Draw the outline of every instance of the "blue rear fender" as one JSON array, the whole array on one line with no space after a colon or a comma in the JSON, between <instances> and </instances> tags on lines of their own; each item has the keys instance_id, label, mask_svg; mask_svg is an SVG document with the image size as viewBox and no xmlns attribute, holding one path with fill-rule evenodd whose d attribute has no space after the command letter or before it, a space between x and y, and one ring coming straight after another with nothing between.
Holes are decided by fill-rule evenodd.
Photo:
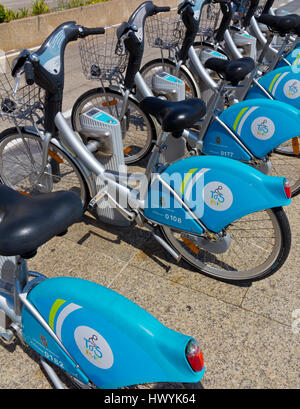
<instances>
[{"instance_id":1,"label":"blue rear fender","mask_svg":"<svg viewBox=\"0 0 300 409\"><path fill-rule=\"evenodd\" d=\"M258 211L290 204L291 200L287 198L284 188L285 178L268 176L247 165L235 160L214 156L195 156L173 163L159 176L166 183L171 185L176 193L194 213L196 217L210 230L214 232L219 232L228 225L246 215ZM152 220L182 230L201 234L201 229L196 230L192 224L190 214L181 207L170 206L173 202L166 196L168 192L162 189L160 180L156 179L152 184L149 192L145 215ZM153 197L156 197L156 205L152 210Z\"/></svg>"},{"instance_id":2,"label":"blue rear fender","mask_svg":"<svg viewBox=\"0 0 300 409\"><path fill-rule=\"evenodd\" d=\"M35 305L87 377L98 387L110 389L130 385L152 382L199 382L204 373L204 369L200 372L194 372L187 361L185 354L186 345L192 338L167 328L150 314L123 296L111 290L89 281L73 278L60 277L45 280L31 290L27 298ZM34 319L27 310L23 310L23 328L25 333L30 333ZM41 354L40 329L36 329L35 342L31 333L33 349L38 343ZM43 338L50 338L45 334Z\"/></svg>"},{"instance_id":3,"label":"blue rear fender","mask_svg":"<svg viewBox=\"0 0 300 409\"><path fill-rule=\"evenodd\" d=\"M283 102L260 98L256 99L246 100L242 102L231 106L221 113L220 118L238 137L244 146L257 158L263 158L279 145L284 142L300 135L300 111L294 107ZM204 137L203 153L224 156L234 159L244 161L249 161L250 157L247 153L217 121L213 121Z\"/></svg>"},{"instance_id":4,"label":"blue rear fender","mask_svg":"<svg viewBox=\"0 0 300 409\"><path fill-rule=\"evenodd\" d=\"M285 66L274 70L268 73L261 77L258 81L260 85L270 93L275 100L279 101L284 102L299 109L300 107L300 66L299 65L295 66ZM267 98L263 92L256 84L249 91L245 99L262 98Z\"/></svg>"}]
</instances>

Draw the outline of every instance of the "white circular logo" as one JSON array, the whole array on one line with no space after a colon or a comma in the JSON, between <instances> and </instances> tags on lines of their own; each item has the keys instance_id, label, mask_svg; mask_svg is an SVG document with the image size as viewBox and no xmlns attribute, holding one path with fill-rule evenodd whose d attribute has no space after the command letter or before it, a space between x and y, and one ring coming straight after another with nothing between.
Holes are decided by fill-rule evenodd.
<instances>
[{"instance_id":1,"label":"white circular logo","mask_svg":"<svg viewBox=\"0 0 300 409\"><path fill-rule=\"evenodd\" d=\"M102 369L108 369L112 366L114 361L114 357L111 348L107 342L98 332L91 328L86 326L80 326L75 329L74 336L75 340L78 347L81 352L88 361L94 365Z\"/></svg>"},{"instance_id":2,"label":"white circular logo","mask_svg":"<svg viewBox=\"0 0 300 409\"><path fill-rule=\"evenodd\" d=\"M233 196L231 190L225 184L220 182L215 181L207 184L204 188L203 192L204 200L207 206L214 210L219 211L224 211L230 208L233 202Z\"/></svg>"},{"instance_id":3,"label":"white circular logo","mask_svg":"<svg viewBox=\"0 0 300 409\"><path fill-rule=\"evenodd\" d=\"M290 99L295 99L299 97L300 97L300 81L295 79L293 79L288 81L287 81L284 86L283 91L285 96Z\"/></svg>"},{"instance_id":4,"label":"white circular logo","mask_svg":"<svg viewBox=\"0 0 300 409\"><path fill-rule=\"evenodd\" d=\"M251 127L252 134L258 139L262 140L266 140L272 137L275 131L275 126L272 120L266 117L258 117L252 122Z\"/></svg>"}]
</instances>

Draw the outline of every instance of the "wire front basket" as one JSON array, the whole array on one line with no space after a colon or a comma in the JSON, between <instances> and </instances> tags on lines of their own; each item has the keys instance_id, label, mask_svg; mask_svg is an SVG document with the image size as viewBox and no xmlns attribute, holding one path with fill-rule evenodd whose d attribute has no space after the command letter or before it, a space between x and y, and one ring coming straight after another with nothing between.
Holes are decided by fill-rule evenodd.
<instances>
[{"instance_id":1,"label":"wire front basket","mask_svg":"<svg viewBox=\"0 0 300 409\"><path fill-rule=\"evenodd\" d=\"M250 0L241 0L237 3L233 3L233 12L234 10L233 19L233 23L236 25L242 22L242 21L246 16L248 12L251 2Z\"/></svg>"},{"instance_id":2,"label":"wire front basket","mask_svg":"<svg viewBox=\"0 0 300 409\"><path fill-rule=\"evenodd\" d=\"M149 47L158 48L169 50L180 48L184 37L185 29L184 25L176 11L165 14L166 13L162 13L148 18L145 25L145 31Z\"/></svg>"},{"instance_id":3,"label":"wire front basket","mask_svg":"<svg viewBox=\"0 0 300 409\"><path fill-rule=\"evenodd\" d=\"M0 117L2 120L11 122L17 125L25 124L27 121L41 124L44 116L44 91L36 85L28 86L25 82L24 74L20 76L18 85L16 88L16 79L11 76L11 67L9 62L5 55L0 57Z\"/></svg>"},{"instance_id":4,"label":"wire front basket","mask_svg":"<svg viewBox=\"0 0 300 409\"><path fill-rule=\"evenodd\" d=\"M201 11L199 26L199 29L195 41L204 41L209 39L213 37L216 30L219 26L221 22L222 16L221 9L219 4L215 4L209 3L211 4L204 5Z\"/></svg>"},{"instance_id":5,"label":"wire front basket","mask_svg":"<svg viewBox=\"0 0 300 409\"><path fill-rule=\"evenodd\" d=\"M118 42L116 32L109 30L103 35L98 35L86 37L87 38L81 40L79 44L79 49L83 73L87 79L91 80L91 79L112 81L113 79L120 78L126 69L128 62L128 54L125 49L122 48Z\"/></svg>"}]
</instances>

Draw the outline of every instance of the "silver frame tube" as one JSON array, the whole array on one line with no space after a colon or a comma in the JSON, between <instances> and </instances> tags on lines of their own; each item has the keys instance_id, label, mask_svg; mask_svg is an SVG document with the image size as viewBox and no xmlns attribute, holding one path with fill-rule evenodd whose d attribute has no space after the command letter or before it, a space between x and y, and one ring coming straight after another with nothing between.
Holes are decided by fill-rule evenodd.
<instances>
[{"instance_id":1,"label":"silver frame tube","mask_svg":"<svg viewBox=\"0 0 300 409\"><path fill-rule=\"evenodd\" d=\"M217 90L218 89L218 85L217 84L210 76L198 57L194 47L192 46L191 46L188 51L188 55L198 75L205 83L209 88L213 90Z\"/></svg>"},{"instance_id":2,"label":"silver frame tube","mask_svg":"<svg viewBox=\"0 0 300 409\"><path fill-rule=\"evenodd\" d=\"M231 35L230 31L227 29L224 34L224 40L227 46L228 47L232 57L235 59L238 59L243 57L243 56L238 49L235 44Z\"/></svg>"}]
</instances>

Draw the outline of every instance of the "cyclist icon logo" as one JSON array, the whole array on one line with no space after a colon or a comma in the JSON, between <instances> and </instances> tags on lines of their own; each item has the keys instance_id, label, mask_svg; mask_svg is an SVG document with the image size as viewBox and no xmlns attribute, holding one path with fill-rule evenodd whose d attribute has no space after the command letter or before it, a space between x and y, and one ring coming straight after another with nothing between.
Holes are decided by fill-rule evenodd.
<instances>
[{"instance_id":1,"label":"cyclist icon logo","mask_svg":"<svg viewBox=\"0 0 300 409\"><path fill-rule=\"evenodd\" d=\"M289 89L288 94L292 96L294 96L298 91L297 85L295 80L293 83L293 84L288 87Z\"/></svg>"},{"instance_id":2,"label":"cyclist icon logo","mask_svg":"<svg viewBox=\"0 0 300 409\"><path fill-rule=\"evenodd\" d=\"M96 360L102 358L103 355L100 348L100 347L94 342L98 340L98 338L95 334L88 338L89 339L85 338L84 339L86 343L86 354L90 356L92 358Z\"/></svg>"},{"instance_id":3,"label":"cyclist icon logo","mask_svg":"<svg viewBox=\"0 0 300 409\"><path fill-rule=\"evenodd\" d=\"M263 136L261 137L265 137L268 134L269 130L267 125L267 121L265 118L261 123L257 125L257 131L258 135Z\"/></svg>"},{"instance_id":4,"label":"cyclist icon logo","mask_svg":"<svg viewBox=\"0 0 300 409\"><path fill-rule=\"evenodd\" d=\"M225 199L223 194L221 193L222 189L222 187L220 184L215 190L211 190L211 204L213 204L215 206L222 206L222 203L223 205Z\"/></svg>"},{"instance_id":5,"label":"cyclist icon logo","mask_svg":"<svg viewBox=\"0 0 300 409\"><path fill-rule=\"evenodd\" d=\"M233 195L229 187L224 184L225 183L214 181L216 182L211 182L207 184L204 188L203 192L204 200L207 206L216 211L224 211L230 208L233 202Z\"/></svg>"}]
</instances>

